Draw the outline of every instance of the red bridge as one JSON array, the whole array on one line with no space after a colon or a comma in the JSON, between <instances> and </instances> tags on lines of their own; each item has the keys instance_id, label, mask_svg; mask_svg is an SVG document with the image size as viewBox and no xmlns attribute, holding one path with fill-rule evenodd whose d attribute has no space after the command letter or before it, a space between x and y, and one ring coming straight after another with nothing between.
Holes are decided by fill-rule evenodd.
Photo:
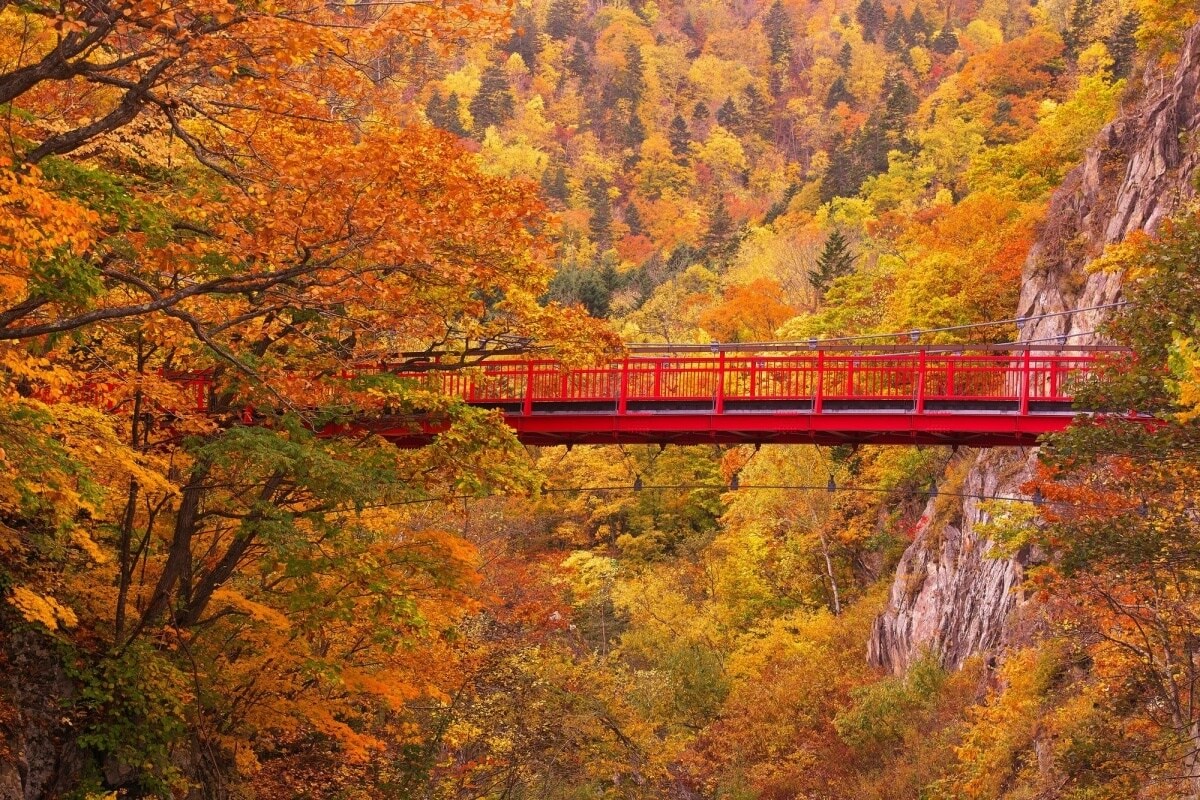
<instances>
[{"instance_id":1,"label":"red bridge","mask_svg":"<svg viewBox=\"0 0 1200 800\"><path fill-rule=\"evenodd\" d=\"M1005 345L972 346L970 350L946 347L799 350L793 342L784 350L735 351L731 346L690 347L659 354L636 353L620 362L594 368L568 370L553 360L498 360L467 370L450 370L437 363L363 368L360 373L387 371L409 378L475 406L499 410L522 442L533 445L584 444L812 443L819 444L945 444L983 447L1033 445L1040 435L1065 428L1076 412L1071 405L1076 387L1092 372L1106 348L1071 349ZM427 444L440 428L434 421L409 417L374 419L368 427L404 447Z\"/></svg>"}]
</instances>

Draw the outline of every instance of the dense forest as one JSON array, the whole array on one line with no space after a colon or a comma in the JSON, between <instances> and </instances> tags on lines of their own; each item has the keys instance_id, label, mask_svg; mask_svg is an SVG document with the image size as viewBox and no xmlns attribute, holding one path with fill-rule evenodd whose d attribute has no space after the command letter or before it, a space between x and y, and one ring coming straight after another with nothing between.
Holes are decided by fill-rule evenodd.
<instances>
[{"instance_id":1,"label":"dense forest","mask_svg":"<svg viewBox=\"0 0 1200 800\"><path fill-rule=\"evenodd\" d=\"M0 690L0 800L135 798L379 799L788 798L1079 800L1200 797L1200 206L1196 205L1200 8L1186 0L391 0L308 4L299 0L5 0L0 7ZM980 502L971 545L1019 568L1019 585L1005 588L1004 633L951 657L938 639L914 644L904 664L876 653L881 614L928 588L905 552L934 552L962 525L962 498L982 475L976 453L954 447L655 446L522 447L500 416L386 371L345 380L346 367L419 351L471 373L484 352L522 349L582 367L620 357L628 344L795 341L911 331L924 344L982 343L1033 335L1011 321L1031 311L1022 283L1052 311L1084 307L1085 286L1113 286L1123 305L1069 336L1129 348L1081 392L1080 406L1153 412L1156 422L1085 416L1005 474L1022 498ZM436 414L447 426L428 447L401 450L352 421L395 414ZM1100 218L1105 202L1146 215L1137 232ZM1120 232L1099 243L1071 233L1068 216ZM1130 156L1152 136L1158 158Z\"/></svg>"}]
</instances>

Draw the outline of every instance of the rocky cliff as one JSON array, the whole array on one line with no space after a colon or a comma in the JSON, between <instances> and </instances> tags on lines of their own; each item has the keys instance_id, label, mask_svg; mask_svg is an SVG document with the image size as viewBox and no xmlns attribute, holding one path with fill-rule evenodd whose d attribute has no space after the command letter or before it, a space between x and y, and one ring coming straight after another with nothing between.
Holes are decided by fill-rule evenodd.
<instances>
[{"instance_id":1,"label":"rocky cliff","mask_svg":"<svg viewBox=\"0 0 1200 800\"><path fill-rule=\"evenodd\" d=\"M1139 99L1131 101L1129 111L1102 130L1083 163L1071 173L1052 198L1045 225L1026 263L1018 313L1028 317L1080 309L1077 313L1042 318L1023 326L1022 339L1047 340L1066 335L1071 344L1097 343L1096 329L1109 311L1100 307L1121 301L1121 275L1087 272L1087 265L1109 245L1140 229L1151 233L1171 212L1194 195L1194 177L1200 160L1200 97L1200 25L1188 32L1179 60L1172 74L1150 69L1143 77ZM900 560L886 611L876 620L869 644L870 662L898 673L923 652L933 652L947 668L958 667L970 654L1003 645L1012 613L1024 600L1019 589L1028 553L1012 558L996 558L993 544L976 533L986 516L978 501L966 498L947 511L944 497L936 510L932 502L914 540ZM962 494L1017 495L1034 467L1034 452L993 450L976 454L965 479Z\"/></svg>"}]
</instances>

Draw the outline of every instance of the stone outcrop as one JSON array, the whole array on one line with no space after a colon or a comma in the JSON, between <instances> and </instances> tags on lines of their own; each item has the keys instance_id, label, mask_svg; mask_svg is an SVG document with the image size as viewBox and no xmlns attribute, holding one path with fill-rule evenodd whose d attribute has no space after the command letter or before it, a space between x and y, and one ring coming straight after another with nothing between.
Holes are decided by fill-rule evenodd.
<instances>
[{"instance_id":1,"label":"stone outcrop","mask_svg":"<svg viewBox=\"0 0 1200 800\"><path fill-rule=\"evenodd\" d=\"M1082 163L1067 178L1052 199L1043 229L1027 260L1019 305L1019 315L1029 317L1081 309L1073 313L1033 320L1021 330L1024 340L1045 341L1066 335L1073 344L1098 343L1096 331L1111 310L1102 308L1121 301L1121 275L1087 272L1086 266L1109 245L1138 230L1150 232L1192 196L1200 152L1200 25L1186 36L1180 59L1171 75L1149 70L1143 78L1142 95L1124 115L1104 128ZM960 500L950 514L930 507L898 566L887 608L875 623L869 644L869 661L899 674L921 653L932 652L948 669L958 667L969 655L1003 645L1012 611L1024 601L1020 589L1028 552L1009 559L997 557L995 545L977 532L986 515L976 499ZM1034 452L992 450L977 454L966 478L962 494L1018 496L1034 465Z\"/></svg>"}]
</instances>

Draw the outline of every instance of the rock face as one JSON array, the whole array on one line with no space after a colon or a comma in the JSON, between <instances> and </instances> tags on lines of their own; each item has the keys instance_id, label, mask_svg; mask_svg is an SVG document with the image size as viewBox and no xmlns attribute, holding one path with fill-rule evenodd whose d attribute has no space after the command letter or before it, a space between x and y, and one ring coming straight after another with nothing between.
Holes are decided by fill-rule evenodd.
<instances>
[{"instance_id":1,"label":"rock face","mask_svg":"<svg viewBox=\"0 0 1200 800\"><path fill-rule=\"evenodd\" d=\"M1096 330L1121 297L1121 275L1105 273L1086 274L1086 265L1109 245L1138 230L1150 232L1195 193L1194 180L1200 160L1200 24L1189 31L1173 76L1147 71L1142 97L1132 110L1104 128L1082 164L1069 175L1052 199L1044 227L1026 262L1018 313L1028 317L1074 311L1029 322L1022 331L1022 339L1041 342L1065 335L1071 344L1097 344ZM975 532L987 516L975 499L965 499L949 514L929 508L915 538L900 561L886 610L875 622L869 644L869 661L899 674L922 653L932 653L946 668L957 668L969 655L1003 645L1011 612L1024 601L1019 589L1028 553L1012 558L995 558L995 545ZM1014 496L1033 471L1035 453L996 449L976 454L961 493Z\"/></svg>"}]
</instances>

